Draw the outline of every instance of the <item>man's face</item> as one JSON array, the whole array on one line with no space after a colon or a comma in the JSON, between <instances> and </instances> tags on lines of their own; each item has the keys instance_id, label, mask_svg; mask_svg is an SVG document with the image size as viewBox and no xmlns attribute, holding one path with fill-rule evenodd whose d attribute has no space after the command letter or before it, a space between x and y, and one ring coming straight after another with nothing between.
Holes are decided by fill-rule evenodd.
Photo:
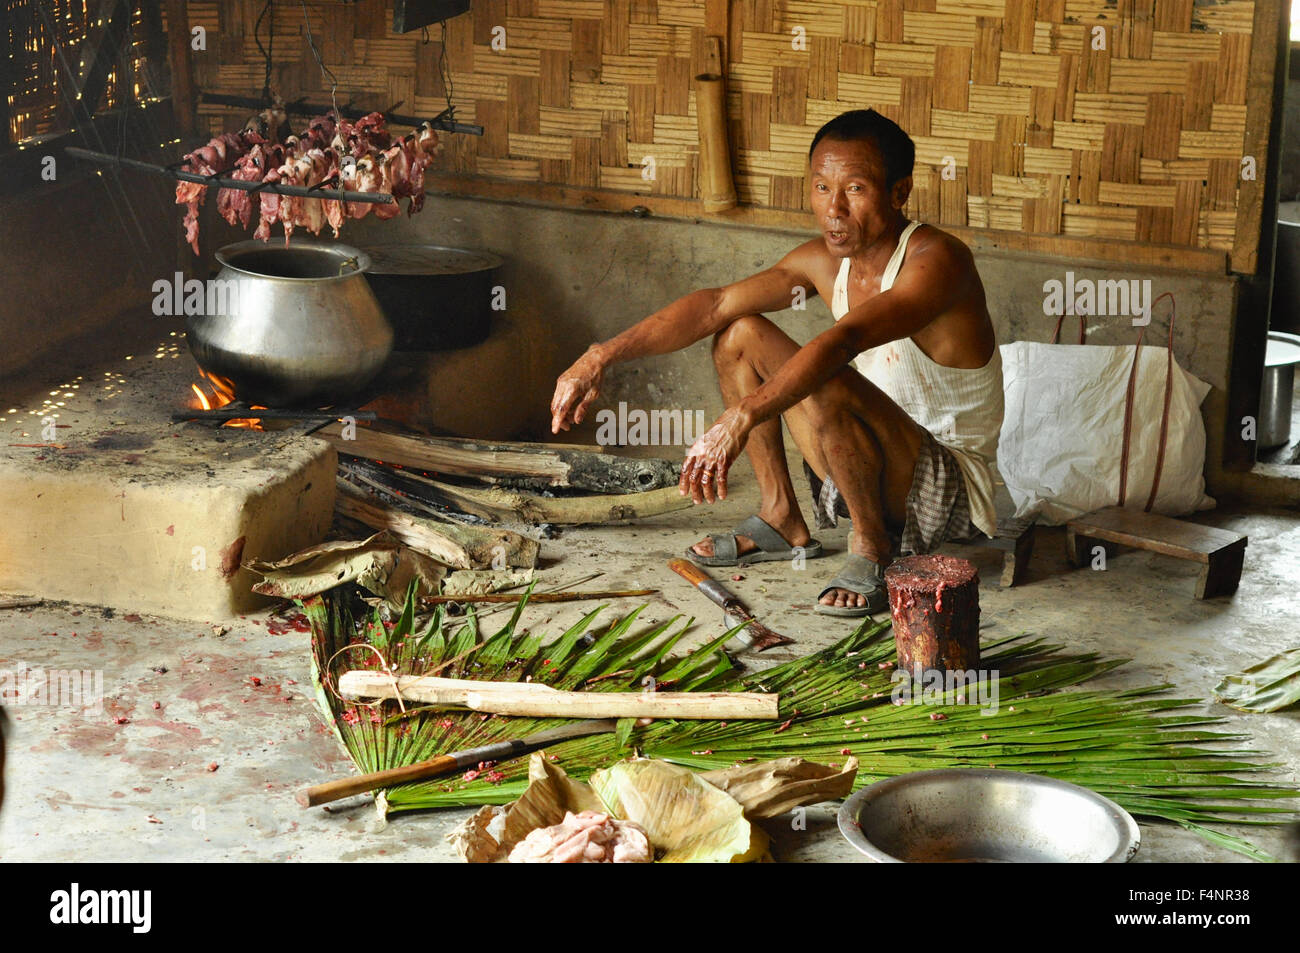
<instances>
[{"instance_id":1,"label":"man's face","mask_svg":"<svg viewBox=\"0 0 1300 953\"><path fill-rule=\"evenodd\" d=\"M911 187L911 176L898 181L891 190L887 187L884 161L877 147L869 140L839 141L827 138L819 142L811 157L811 204L828 249L835 257L847 257L877 241L905 203Z\"/></svg>"}]
</instances>

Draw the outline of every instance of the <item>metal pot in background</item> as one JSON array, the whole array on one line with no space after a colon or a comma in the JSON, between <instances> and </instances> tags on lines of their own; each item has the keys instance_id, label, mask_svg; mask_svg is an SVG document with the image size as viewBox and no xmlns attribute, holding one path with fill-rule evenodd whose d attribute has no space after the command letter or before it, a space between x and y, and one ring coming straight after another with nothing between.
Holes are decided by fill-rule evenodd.
<instances>
[{"instance_id":1,"label":"metal pot in background","mask_svg":"<svg viewBox=\"0 0 1300 953\"><path fill-rule=\"evenodd\" d=\"M364 276L371 259L358 249L343 244L294 240L289 246L252 240L226 245L215 254L222 267L216 278L228 289L237 282L238 292L214 312L186 316L187 340L195 360L205 372L228 380L237 398L251 404L279 407L335 405L365 387L379 372L393 349L393 332Z\"/></svg>"},{"instance_id":2,"label":"metal pot in background","mask_svg":"<svg viewBox=\"0 0 1300 953\"><path fill-rule=\"evenodd\" d=\"M472 346L485 340L491 331L492 295L503 260L493 253L425 244L388 244L366 248L371 260L366 277L395 331L395 351L438 351Z\"/></svg>"},{"instance_id":3,"label":"metal pot in background","mask_svg":"<svg viewBox=\"0 0 1300 953\"><path fill-rule=\"evenodd\" d=\"M1295 367L1300 363L1300 335L1271 331L1268 336L1265 365L1261 388L1261 402L1259 426L1257 435L1259 449L1268 449L1284 445L1291 440Z\"/></svg>"}]
</instances>

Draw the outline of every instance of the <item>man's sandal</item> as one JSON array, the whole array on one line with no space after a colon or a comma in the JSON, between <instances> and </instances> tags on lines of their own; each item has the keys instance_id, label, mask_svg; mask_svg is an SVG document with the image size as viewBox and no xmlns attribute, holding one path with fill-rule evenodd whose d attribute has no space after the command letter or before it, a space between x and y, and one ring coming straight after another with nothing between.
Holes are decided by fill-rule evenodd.
<instances>
[{"instance_id":1,"label":"man's sandal","mask_svg":"<svg viewBox=\"0 0 1300 953\"><path fill-rule=\"evenodd\" d=\"M730 534L710 534L714 549L713 556L703 556L689 546L685 552L686 558L702 567L724 567L743 566L757 562L791 560L800 556L811 560L822 555L822 544L816 540L811 540L803 547L793 547L769 524L755 514L743 521ZM738 554L738 535L751 538L759 548L743 554Z\"/></svg>"},{"instance_id":2,"label":"man's sandal","mask_svg":"<svg viewBox=\"0 0 1300 953\"><path fill-rule=\"evenodd\" d=\"M822 614L844 617L862 617L883 611L889 605L884 576L884 567L860 555L850 553L840 573L818 594L815 611ZM835 589L847 590L868 598L865 606L839 606L823 604L820 600Z\"/></svg>"}]
</instances>

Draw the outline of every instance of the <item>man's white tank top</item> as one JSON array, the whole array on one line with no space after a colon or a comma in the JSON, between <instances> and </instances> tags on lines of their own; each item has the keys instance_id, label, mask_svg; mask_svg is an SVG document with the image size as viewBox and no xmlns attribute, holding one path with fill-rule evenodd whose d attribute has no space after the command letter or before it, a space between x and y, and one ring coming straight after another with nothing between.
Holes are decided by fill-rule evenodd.
<instances>
[{"instance_id":1,"label":"man's white tank top","mask_svg":"<svg viewBox=\"0 0 1300 953\"><path fill-rule=\"evenodd\" d=\"M987 535L995 536L997 519L993 499L993 471L1004 409L1002 363L999 348L995 345L990 361L979 369L952 368L933 362L909 336L860 353L854 360L855 367L954 454L966 479L972 522ZM920 222L908 223L882 276L880 292L889 291L901 267L909 238ZM830 308L836 322L849 310L848 297L849 258L844 258L836 279Z\"/></svg>"}]
</instances>

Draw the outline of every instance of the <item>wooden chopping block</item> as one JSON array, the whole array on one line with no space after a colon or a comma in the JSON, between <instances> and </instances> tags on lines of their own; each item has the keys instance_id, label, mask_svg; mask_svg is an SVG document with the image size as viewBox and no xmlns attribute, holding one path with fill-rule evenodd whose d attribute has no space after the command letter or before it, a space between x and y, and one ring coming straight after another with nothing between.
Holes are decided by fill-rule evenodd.
<instances>
[{"instance_id":1,"label":"wooden chopping block","mask_svg":"<svg viewBox=\"0 0 1300 953\"><path fill-rule=\"evenodd\" d=\"M424 676L390 676L382 672L354 670L346 672L338 680L339 694L348 699L379 699L400 697L405 700L431 704L455 705L498 714L574 718L613 718L636 717L695 719L748 719L777 720L779 695L772 693L706 692L577 692L557 690L540 683L492 682Z\"/></svg>"},{"instance_id":2,"label":"wooden chopping block","mask_svg":"<svg viewBox=\"0 0 1300 953\"><path fill-rule=\"evenodd\" d=\"M899 668L909 673L933 671L964 671L978 669L980 658L978 631L979 622L978 573L972 562L956 557L933 554L907 557L895 561L885 571Z\"/></svg>"}]
</instances>

